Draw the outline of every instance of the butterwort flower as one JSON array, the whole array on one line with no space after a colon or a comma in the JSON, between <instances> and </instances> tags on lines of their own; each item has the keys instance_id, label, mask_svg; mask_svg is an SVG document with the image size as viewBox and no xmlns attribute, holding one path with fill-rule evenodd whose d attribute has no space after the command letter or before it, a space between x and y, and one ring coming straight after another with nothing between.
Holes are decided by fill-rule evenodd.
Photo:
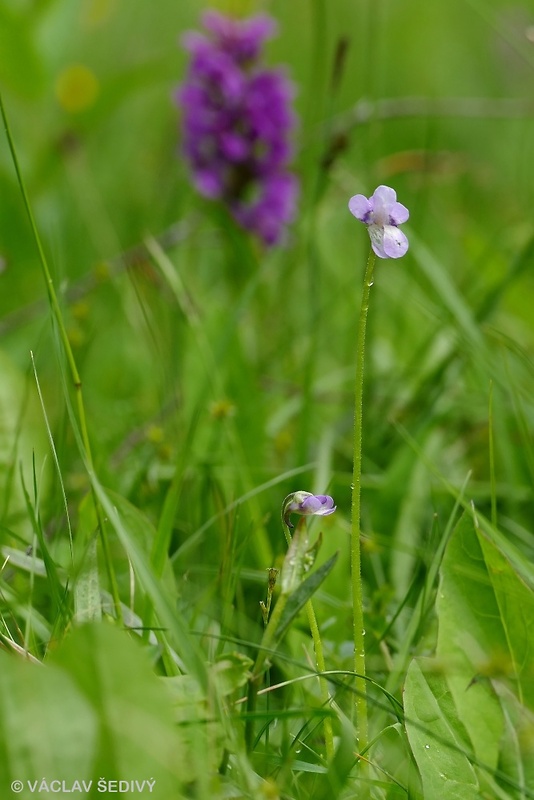
<instances>
[{"instance_id":1,"label":"butterwort flower","mask_svg":"<svg viewBox=\"0 0 534 800\"><path fill-rule=\"evenodd\" d=\"M409 244L405 234L397 227L408 220L409 212L407 208L396 200L396 191L389 187L380 185L369 199L360 194L353 196L349 201L349 210L357 219L367 225L373 251L379 258L399 258L407 252Z\"/></svg>"},{"instance_id":2,"label":"butterwort flower","mask_svg":"<svg viewBox=\"0 0 534 800\"><path fill-rule=\"evenodd\" d=\"M205 197L225 203L238 223L258 236L269 246L278 242L295 213L297 190L297 178L287 170L291 156L290 135L296 120L292 109L293 87L283 72L261 66L261 55L264 42L275 33L275 22L265 14L239 21L210 10L202 16L205 33L191 32L184 36L183 43L191 56L186 79L178 91L177 98L183 113L183 152L190 165L196 189Z\"/></svg>"},{"instance_id":3,"label":"butterwort flower","mask_svg":"<svg viewBox=\"0 0 534 800\"><path fill-rule=\"evenodd\" d=\"M290 515L294 513L305 516L311 515L326 516L332 514L337 508L332 497L327 495L315 495L311 493L303 491L297 491L286 498L283 505L282 512L283 522L292 529L293 525L290 521Z\"/></svg>"}]
</instances>

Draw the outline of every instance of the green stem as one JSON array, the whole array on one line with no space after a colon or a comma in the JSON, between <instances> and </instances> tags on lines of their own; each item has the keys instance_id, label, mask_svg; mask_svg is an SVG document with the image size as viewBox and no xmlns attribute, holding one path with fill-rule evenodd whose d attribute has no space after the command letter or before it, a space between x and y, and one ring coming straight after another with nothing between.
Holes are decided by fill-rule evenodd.
<instances>
[{"instance_id":1,"label":"green stem","mask_svg":"<svg viewBox=\"0 0 534 800\"><path fill-rule=\"evenodd\" d=\"M320 632L312 601L308 600L305 606L313 642L314 646L317 668L319 673L326 673L326 668ZM329 717L325 717L323 724L324 729L325 745L327 761L330 763L334 755L334 741L332 721ZM324 707L329 709L331 700L327 680L323 677L319 678L321 698ZM284 520L282 520L283 529L288 546L291 544L291 535L289 529Z\"/></svg>"},{"instance_id":2,"label":"green stem","mask_svg":"<svg viewBox=\"0 0 534 800\"><path fill-rule=\"evenodd\" d=\"M315 654L318 672L322 674L326 672L326 669L321 637L312 601L308 600L305 606L308 618L311 633L314 644ZM327 716L323 720L326 753L327 761L331 762L334 755L334 742L332 722L331 718ZM330 707L331 698L329 693L327 680L323 677L319 677L319 681L322 703L325 709Z\"/></svg>"},{"instance_id":3,"label":"green stem","mask_svg":"<svg viewBox=\"0 0 534 800\"><path fill-rule=\"evenodd\" d=\"M363 413L363 398L366 331L370 292L373 281L373 273L375 262L375 254L371 249L367 262L362 293L360 314L358 324L358 333L356 361L354 424L353 474L351 517L351 571L354 637L355 701L357 740L359 752L365 751L368 741L368 715L367 710L365 652L362 578L361 573L361 485L362 463Z\"/></svg>"},{"instance_id":4,"label":"green stem","mask_svg":"<svg viewBox=\"0 0 534 800\"><path fill-rule=\"evenodd\" d=\"M496 487L495 459L494 440L493 407L493 381L490 381L489 394L488 428L489 432L489 459L490 481L491 511L491 521L493 526L497 527L497 510Z\"/></svg>"},{"instance_id":5,"label":"green stem","mask_svg":"<svg viewBox=\"0 0 534 800\"><path fill-rule=\"evenodd\" d=\"M60 306L32 210L19 164L2 97L0 93L0 110L15 171L32 232L38 252L53 318L57 327L68 365L75 393L79 424L88 467L93 472L93 461L88 433L81 381L72 349L62 315ZM93 496L107 571L117 619L122 623L123 619L117 582L112 562L108 536L101 507L93 491Z\"/></svg>"}]
</instances>

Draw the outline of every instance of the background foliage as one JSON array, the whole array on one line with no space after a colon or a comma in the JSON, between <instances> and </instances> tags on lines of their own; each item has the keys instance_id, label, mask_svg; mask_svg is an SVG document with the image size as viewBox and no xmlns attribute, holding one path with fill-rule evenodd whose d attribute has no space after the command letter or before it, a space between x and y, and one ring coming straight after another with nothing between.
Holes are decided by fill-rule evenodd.
<instances>
[{"instance_id":1,"label":"background foliage","mask_svg":"<svg viewBox=\"0 0 534 800\"><path fill-rule=\"evenodd\" d=\"M349 716L351 676L331 676L337 756L326 764L321 722L323 712L305 616L296 616L271 665L270 684L289 683L258 702L255 753L245 753L241 697L263 631L258 601L266 596L266 568L281 565L286 548L278 514L284 496L297 489L333 494L339 511L322 521L321 563L339 551L338 561L314 597L329 670L351 670L351 618L348 553L356 316L368 243L365 230L347 212L348 197L386 182L410 209L410 250L402 261L379 263L372 292L366 381L363 496L365 601L372 732L370 791L374 797L534 797L532 698L533 347L534 5L506 0L382 1L217 2L219 10L240 15L265 10L279 22L279 35L266 48L269 64L286 64L297 89L296 172L301 182L299 213L285 247L265 251L215 207L195 196L179 151L179 115L173 97L187 64L178 37L197 24L205 4L114 0L3 0L0 4L0 85L29 195L82 381L95 470L89 470L63 350L51 319L39 262L6 141L0 147L0 482L2 642L0 741L3 780L157 778L158 797L352 797L363 789ZM105 518L128 634L117 629L91 492L98 496Z\"/></svg>"}]
</instances>

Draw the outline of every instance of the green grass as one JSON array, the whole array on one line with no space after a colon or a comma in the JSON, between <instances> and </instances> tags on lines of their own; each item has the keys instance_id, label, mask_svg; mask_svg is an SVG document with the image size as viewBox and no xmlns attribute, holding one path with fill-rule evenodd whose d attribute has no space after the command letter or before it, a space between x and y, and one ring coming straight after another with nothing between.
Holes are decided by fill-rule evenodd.
<instances>
[{"instance_id":1,"label":"green grass","mask_svg":"<svg viewBox=\"0 0 534 800\"><path fill-rule=\"evenodd\" d=\"M195 196L179 153L179 115L172 98L187 63L178 36L198 23L202 3L139 4L53 1L3 4L0 10L0 89L21 171L18 179L6 136L0 142L0 705L0 795L9 797L12 781L23 781L23 799L57 780L65 797L75 781L91 783L86 795L99 798L98 781L155 781L154 797L312 799L533 798L534 441L532 300L534 159L532 9L494 2L402 2L275 0L265 7L279 21L279 35L266 48L269 64L286 63L298 90L295 168L301 182L300 210L285 247L264 251L213 206ZM379 183L391 184L410 211L406 257L376 264L369 309L363 406L361 541L369 733L365 762L358 758L354 668L350 538L357 323L368 244L366 231L346 210L351 194L371 194ZM283 569L287 546L279 515L284 497L297 490L332 494L337 513L308 523L310 540L324 539L308 577L288 559L275 588L272 613L283 619L266 634L261 613L269 568ZM81 62L97 77L98 95L84 110L68 110L54 88L64 69ZM312 596L325 659L327 683L318 679L306 605ZM220 9L253 13L261 4L217 2ZM333 75L341 37L348 38L347 55Z\"/></svg>"}]
</instances>

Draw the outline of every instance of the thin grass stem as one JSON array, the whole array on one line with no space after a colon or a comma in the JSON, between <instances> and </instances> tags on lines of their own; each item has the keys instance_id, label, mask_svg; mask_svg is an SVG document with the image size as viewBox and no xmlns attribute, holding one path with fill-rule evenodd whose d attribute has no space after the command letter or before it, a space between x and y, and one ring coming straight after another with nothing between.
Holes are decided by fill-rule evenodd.
<instances>
[{"instance_id":1,"label":"thin grass stem","mask_svg":"<svg viewBox=\"0 0 534 800\"><path fill-rule=\"evenodd\" d=\"M53 320L56 326L68 366L75 394L78 420L80 428L82 441L89 467L93 469L93 462L82 390L82 385L71 344L69 340L60 305L39 233L37 227L19 163L1 93L0 94L0 109L10 152L23 200L38 253ZM117 618L121 624L123 620L117 581L113 565L107 532L101 507L96 496L93 491L93 498L99 527L104 558Z\"/></svg>"},{"instance_id":2,"label":"thin grass stem","mask_svg":"<svg viewBox=\"0 0 534 800\"><path fill-rule=\"evenodd\" d=\"M493 381L490 381L489 394L488 426L489 444L489 458L490 480L491 510L491 523L495 528L497 525L497 505L496 484L495 461L494 436L493 398Z\"/></svg>"}]
</instances>

